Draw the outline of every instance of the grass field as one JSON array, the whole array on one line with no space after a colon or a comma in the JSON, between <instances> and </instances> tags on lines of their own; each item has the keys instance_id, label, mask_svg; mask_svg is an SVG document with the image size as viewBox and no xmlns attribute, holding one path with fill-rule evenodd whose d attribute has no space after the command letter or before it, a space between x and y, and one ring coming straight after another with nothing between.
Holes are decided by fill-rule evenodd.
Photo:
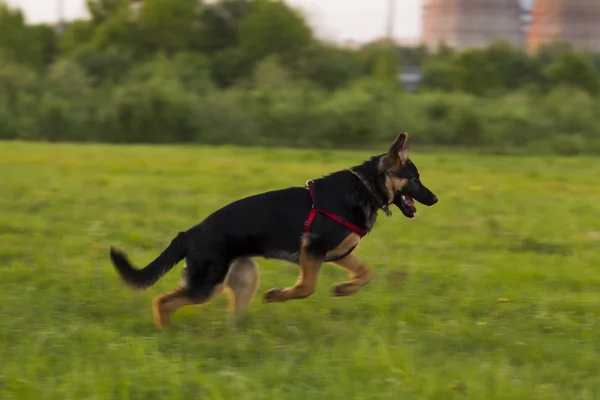
<instances>
[{"instance_id":1,"label":"grass field","mask_svg":"<svg viewBox=\"0 0 600 400\"><path fill-rule=\"evenodd\" d=\"M329 287L347 276L331 263L324 267L315 296L279 304L262 304L262 293L269 288L287 286L295 282L298 268L288 263L262 260L260 290L239 330L229 329L225 318L226 298L222 296L205 307L186 307L174 315L172 329L159 333L153 324L150 305L153 296L171 290L179 280L180 264L147 292L136 293L119 281L107 255L110 244L124 249L138 267L146 264L162 251L178 231L186 229L231 200L266 190L302 184L308 179L362 162L370 153L187 147L51 145L0 142L0 399L161 399L570 399L599 399L600 391L600 161L581 158L518 158L414 153L423 180L441 199L436 207L420 207L416 218L408 221L397 209L391 219L381 214L375 228L355 251L374 268L373 282L351 297L331 298Z\"/></svg>"}]
</instances>

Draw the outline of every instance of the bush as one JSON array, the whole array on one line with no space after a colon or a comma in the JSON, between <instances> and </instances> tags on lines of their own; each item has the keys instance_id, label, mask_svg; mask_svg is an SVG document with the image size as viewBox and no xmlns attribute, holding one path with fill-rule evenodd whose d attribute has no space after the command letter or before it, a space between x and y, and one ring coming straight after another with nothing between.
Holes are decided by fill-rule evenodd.
<instances>
[{"instance_id":1,"label":"bush","mask_svg":"<svg viewBox=\"0 0 600 400\"><path fill-rule=\"evenodd\" d=\"M193 141L197 128L197 122L193 113L195 96L184 91L180 84L174 80L166 80L154 79L146 83L135 82L115 87L113 101L109 106L108 112L104 116L104 124L114 128L106 131L106 139L119 142L148 142L152 143L183 142Z\"/></svg>"},{"instance_id":2,"label":"bush","mask_svg":"<svg viewBox=\"0 0 600 400\"><path fill-rule=\"evenodd\" d=\"M333 46L328 46L318 43L314 43L301 51L299 55L289 56L290 60L286 60L285 64L291 66L297 78L306 79L327 90L333 90L341 88L347 85L353 81L366 75L368 71L361 62L356 51L337 48Z\"/></svg>"},{"instance_id":3,"label":"bush","mask_svg":"<svg viewBox=\"0 0 600 400\"><path fill-rule=\"evenodd\" d=\"M161 79L166 78L175 80L188 92L199 95L205 95L214 90L215 86L210 76L210 64L208 59L202 55L193 53L179 53L171 57L166 57L163 53L159 53L148 62L142 63L129 70L125 77L125 83L144 83L150 81L155 78Z\"/></svg>"},{"instance_id":4,"label":"bush","mask_svg":"<svg viewBox=\"0 0 600 400\"><path fill-rule=\"evenodd\" d=\"M39 124L38 132L41 137L52 141L65 140L73 140L82 141L90 140L86 130L90 127L94 95L89 78L81 66L71 60L63 59L57 61L50 66L43 84L43 93L41 97L39 108Z\"/></svg>"},{"instance_id":5,"label":"bush","mask_svg":"<svg viewBox=\"0 0 600 400\"><path fill-rule=\"evenodd\" d=\"M13 139L17 139L19 136L19 125L18 121L14 118L14 114L11 112L12 104L11 105L3 95L0 101L0 140Z\"/></svg>"},{"instance_id":6,"label":"bush","mask_svg":"<svg viewBox=\"0 0 600 400\"><path fill-rule=\"evenodd\" d=\"M40 83L38 75L31 69L21 65L9 62L0 56L0 139L23 139L32 137L38 139L37 125L38 121L35 111L37 110L36 100L40 91Z\"/></svg>"},{"instance_id":7,"label":"bush","mask_svg":"<svg viewBox=\"0 0 600 400\"><path fill-rule=\"evenodd\" d=\"M577 156L587 152L587 145L586 140L584 136L579 134L574 134L568 135L560 134L555 136L550 139L550 150L555 153L559 155L568 156Z\"/></svg>"},{"instance_id":8,"label":"bush","mask_svg":"<svg viewBox=\"0 0 600 400\"><path fill-rule=\"evenodd\" d=\"M597 120L597 116L600 111L600 103L587 92L575 88L571 86L561 86L554 89L540 100L541 109L545 112L539 117L543 120L547 122L555 134L569 134L574 132L582 134L588 137L597 137L600 132L600 124Z\"/></svg>"},{"instance_id":9,"label":"bush","mask_svg":"<svg viewBox=\"0 0 600 400\"><path fill-rule=\"evenodd\" d=\"M39 135L43 138L50 141L55 141L71 139L76 139L75 134L84 132L81 130L77 130L78 127L71 117L69 110L71 104L50 92L44 94L41 100L38 112L39 128Z\"/></svg>"},{"instance_id":10,"label":"bush","mask_svg":"<svg viewBox=\"0 0 600 400\"><path fill-rule=\"evenodd\" d=\"M199 85L184 81L169 59L159 57L151 62L144 64L130 71L124 83L119 85L104 86L96 89L97 106L93 118L97 139L114 142L189 142L194 140L198 125L194 110L198 95L186 89L184 83L198 90Z\"/></svg>"},{"instance_id":11,"label":"bush","mask_svg":"<svg viewBox=\"0 0 600 400\"><path fill-rule=\"evenodd\" d=\"M275 55L261 59L252 70L242 72L245 77L226 89L219 89L211 78L215 71L214 61L196 53L183 52L170 56L157 54L146 60L129 65L116 77L114 71L100 79L89 63L84 67L76 57L58 59L42 74L10 62L0 62L0 138L85 141L136 142L191 142L217 144L262 145L353 148L377 147L401 131L410 131L413 142L424 145L477 147L498 153L507 153L516 148L531 152L550 152L567 155L586 153L600 154L600 122L596 117L600 109L600 99L572 84L561 84L546 90L524 88L503 94L480 96L458 91L422 91L415 93L404 92L394 85L372 78L351 79L347 84L331 79L331 84L317 85L313 75L302 79L296 64L290 62L287 55ZM462 60L476 66L482 61L477 53ZM480 75L475 83L480 89L483 81Z\"/></svg>"},{"instance_id":12,"label":"bush","mask_svg":"<svg viewBox=\"0 0 600 400\"><path fill-rule=\"evenodd\" d=\"M196 114L198 122L198 128L194 136L196 142L209 144L227 144L254 145L261 134L261 127L255 113L255 106L248 92L237 88L233 88L211 94L195 105L192 111Z\"/></svg>"},{"instance_id":13,"label":"bush","mask_svg":"<svg viewBox=\"0 0 600 400\"><path fill-rule=\"evenodd\" d=\"M459 93L455 94L443 93L432 93L423 95L423 105L425 112L421 130L427 132L427 143L438 145L460 145L471 146L481 144L484 134L484 128L480 114L477 105L478 100L474 97L470 95Z\"/></svg>"},{"instance_id":14,"label":"bush","mask_svg":"<svg viewBox=\"0 0 600 400\"><path fill-rule=\"evenodd\" d=\"M544 74L549 82L553 86L564 85L568 85L590 93L592 95L596 95L600 94L600 78L596 70L595 66L589 58L582 54L575 52L565 52L552 64L545 69Z\"/></svg>"},{"instance_id":15,"label":"bush","mask_svg":"<svg viewBox=\"0 0 600 400\"><path fill-rule=\"evenodd\" d=\"M127 73L134 65L133 59L130 53L113 46L102 50L98 50L92 46L88 45L78 49L70 58L77 62L86 72L90 79L92 84L96 85L111 84L117 84L122 82Z\"/></svg>"},{"instance_id":16,"label":"bush","mask_svg":"<svg viewBox=\"0 0 600 400\"><path fill-rule=\"evenodd\" d=\"M522 147L534 142L544 140L549 129L548 120L542 117L541 113L535 99L521 92L516 92L497 99L490 99L479 106L483 120L483 125L485 128L485 136L484 143L489 146L500 147Z\"/></svg>"},{"instance_id":17,"label":"bush","mask_svg":"<svg viewBox=\"0 0 600 400\"><path fill-rule=\"evenodd\" d=\"M335 145L342 146L361 146L377 141L381 122L382 111L386 106L382 100L386 93L384 89L377 91L378 83L369 80L365 80L346 88L334 92L317 110L318 118L320 122L320 140L325 144L331 146Z\"/></svg>"},{"instance_id":18,"label":"bush","mask_svg":"<svg viewBox=\"0 0 600 400\"><path fill-rule=\"evenodd\" d=\"M253 75L247 98L248 102L247 108L252 111L260 130L255 139L255 143L263 144L288 145L314 145L320 143L320 139L318 129L321 124L315 108L326 100L322 91L307 81L293 81L291 72L282 66L277 57L268 57L258 64Z\"/></svg>"}]
</instances>

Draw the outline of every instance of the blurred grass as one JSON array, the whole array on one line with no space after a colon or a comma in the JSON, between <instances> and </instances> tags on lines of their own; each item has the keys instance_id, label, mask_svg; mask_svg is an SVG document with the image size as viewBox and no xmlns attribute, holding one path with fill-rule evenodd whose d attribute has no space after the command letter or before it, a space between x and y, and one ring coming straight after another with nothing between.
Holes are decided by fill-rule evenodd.
<instances>
[{"instance_id":1,"label":"blurred grass","mask_svg":"<svg viewBox=\"0 0 600 400\"><path fill-rule=\"evenodd\" d=\"M261 260L261 287L239 332L226 328L224 295L205 307L186 307L174 315L172 329L158 333L152 322L150 298L171 289L179 281L180 265L147 292L135 293L120 282L108 258L108 247L113 243L126 250L138 267L153 259L179 230L186 229L229 201L262 191L303 184L308 179L362 162L372 153L351 152L164 146L57 145L0 142L0 294L0 399L306 399L595 399L600 397L600 281L598 244L600 240L600 163L591 158L500 157L437 153L412 155L424 181L441 199L432 209L421 206L415 220L407 220L397 210L390 219L381 214L375 229L355 252L372 266L375 280L357 294L343 299L329 296L329 285L347 279L344 273L331 264L324 267L315 296L281 304L264 304L259 300L266 289L294 284L298 269L288 263Z\"/></svg>"}]
</instances>

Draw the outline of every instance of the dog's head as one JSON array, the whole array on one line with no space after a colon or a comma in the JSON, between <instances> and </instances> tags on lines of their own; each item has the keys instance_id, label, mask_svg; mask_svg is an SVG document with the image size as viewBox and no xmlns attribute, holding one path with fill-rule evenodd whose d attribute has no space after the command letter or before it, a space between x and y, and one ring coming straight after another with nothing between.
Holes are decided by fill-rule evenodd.
<instances>
[{"instance_id":1,"label":"dog's head","mask_svg":"<svg viewBox=\"0 0 600 400\"><path fill-rule=\"evenodd\" d=\"M389 195L390 202L397 206L407 218L413 218L417 210L414 203L413 199L427 206L432 206L438 202L438 198L421 182L419 173L417 167L408 157L408 142L409 138L407 133L403 132L396 139L390 147L387 153L381 156L380 161L380 167L384 174L386 185Z\"/></svg>"}]
</instances>

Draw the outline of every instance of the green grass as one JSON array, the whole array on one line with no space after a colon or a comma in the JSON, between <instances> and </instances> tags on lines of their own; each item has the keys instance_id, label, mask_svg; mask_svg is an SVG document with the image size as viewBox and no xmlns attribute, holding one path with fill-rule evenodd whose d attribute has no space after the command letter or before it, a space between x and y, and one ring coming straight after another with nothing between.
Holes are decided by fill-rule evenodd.
<instances>
[{"instance_id":1,"label":"green grass","mask_svg":"<svg viewBox=\"0 0 600 400\"><path fill-rule=\"evenodd\" d=\"M570 399L600 399L600 252L600 163L595 159L573 158L499 157L436 153L412 155L424 181L441 199L436 207L420 207L416 219L408 220L397 210L390 219L381 214L374 231L365 238L355 253L373 267L374 281L353 296L342 298L330 297L330 285L347 279L345 273L330 263L324 267L315 296L279 304L263 304L260 297L266 289L294 284L298 268L287 263L258 259L262 270L260 290L238 332L228 328L225 317L226 297L201 307L186 307L174 315L171 330L158 332L152 322L151 297L171 290L179 280L180 264L147 292L136 293L119 281L107 255L111 244L124 248L138 267L144 265L162 251L178 231L186 229L229 201L262 191L303 184L308 179L362 162L370 153L247 149L231 148L23 144L0 142L0 399L162 399Z\"/></svg>"}]
</instances>

